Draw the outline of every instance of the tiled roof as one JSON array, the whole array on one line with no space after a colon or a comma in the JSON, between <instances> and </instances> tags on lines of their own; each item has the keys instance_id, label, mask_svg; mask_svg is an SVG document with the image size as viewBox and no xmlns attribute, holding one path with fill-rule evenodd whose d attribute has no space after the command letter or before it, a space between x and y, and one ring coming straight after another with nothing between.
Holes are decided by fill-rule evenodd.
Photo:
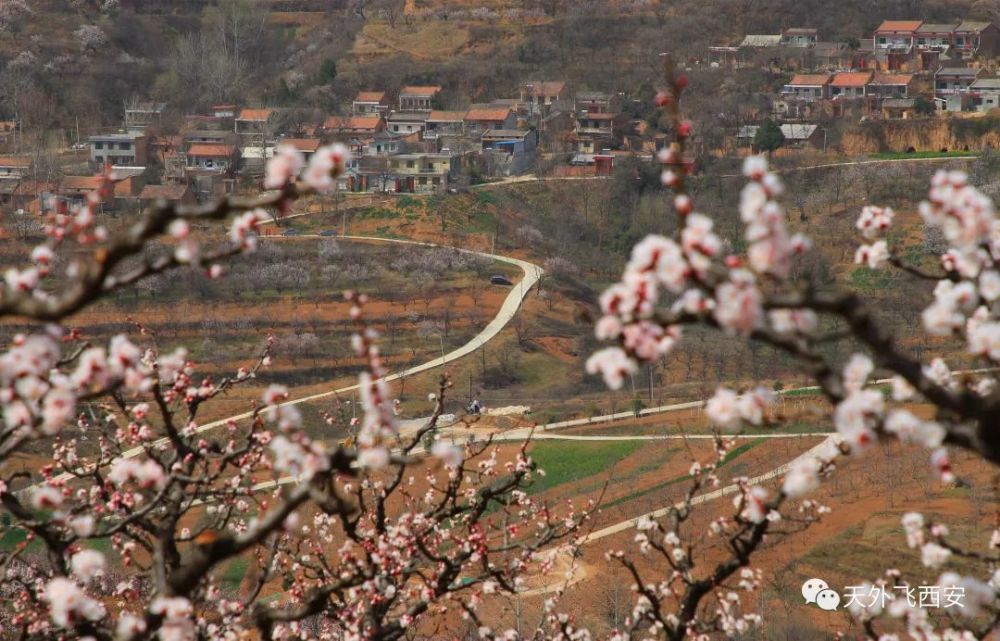
<instances>
[{"instance_id":1,"label":"tiled roof","mask_svg":"<svg viewBox=\"0 0 1000 641\"><path fill-rule=\"evenodd\" d=\"M372 116L353 116L349 117L341 116L329 116L324 123L324 128L330 130L346 129L359 130L373 130L377 128L381 120L379 116L376 115Z\"/></svg>"},{"instance_id":2,"label":"tiled roof","mask_svg":"<svg viewBox=\"0 0 1000 641\"><path fill-rule=\"evenodd\" d=\"M835 74L830 84L835 87L861 87L866 85L871 80L872 76L871 72L844 72Z\"/></svg>"},{"instance_id":3,"label":"tiled roof","mask_svg":"<svg viewBox=\"0 0 1000 641\"><path fill-rule=\"evenodd\" d=\"M461 111L452 111L432 110L427 119L428 122L457 122L462 121L465 119L467 112Z\"/></svg>"},{"instance_id":4,"label":"tiled roof","mask_svg":"<svg viewBox=\"0 0 1000 641\"><path fill-rule=\"evenodd\" d=\"M884 20L876 30L876 32L912 32L917 30L922 25L923 21L919 20Z\"/></svg>"},{"instance_id":5,"label":"tiled roof","mask_svg":"<svg viewBox=\"0 0 1000 641\"><path fill-rule=\"evenodd\" d=\"M947 24L939 23L924 23L915 31L918 33L947 33L949 34L954 31L956 27L956 23Z\"/></svg>"},{"instance_id":6,"label":"tiled roof","mask_svg":"<svg viewBox=\"0 0 1000 641\"><path fill-rule=\"evenodd\" d=\"M956 32L961 32L965 33L969 32L973 33L977 33L987 28L992 23L984 21L970 21L966 20L961 22L955 29Z\"/></svg>"},{"instance_id":7,"label":"tiled roof","mask_svg":"<svg viewBox=\"0 0 1000 641\"><path fill-rule=\"evenodd\" d=\"M355 99L356 102L373 102L378 103L383 101L385 97L385 91L360 91L357 95Z\"/></svg>"},{"instance_id":8,"label":"tiled roof","mask_svg":"<svg viewBox=\"0 0 1000 641\"><path fill-rule=\"evenodd\" d=\"M406 86L402 88L400 95L405 96L433 96L442 90L441 86L433 85L435 86Z\"/></svg>"},{"instance_id":9,"label":"tiled roof","mask_svg":"<svg viewBox=\"0 0 1000 641\"><path fill-rule=\"evenodd\" d=\"M912 80L913 76L910 74L900 74L876 73L873 79L873 84L882 85L908 85Z\"/></svg>"},{"instance_id":10,"label":"tiled roof","mask_svg":"<svg viewBox=\"0 0 1000 641\"><path fill-rule=\"evenodd\" d=\"M103 178L99 176L64 176L59 184L59 190L88 191L96 190L100 188L103 182Z\"/></svg>"},{"instance_id":11,"label":"tiled roof","mask_svg":"<svg viewBox=\"0 0 1000 641\"><path fill-rule=\"evenodd\" d=\"M235 148L229 145L197 143L190 146L187 152L187 156L227 157L233 156Z\"/></svg>"},{"instance_id":12,"label":"tiled roof","mask_svg":"<svg viewBox=\"0 0 1000 641\"><path fill-rule=\"evenodd\" d=\"M827 84L830 78L829 74L796 74L788 84L791 85L814 86L821 86Z\"/></svg>"},{"instance_id":13,"label":"tiled roof","mask_svg":"<svg viewBox=\"0 0 1000 641\"><path fill-rule=\"evenodd\" d=\"M0 155L0 166L26 167L31 165L31 157L24 155Z\"/></svg>"},{"instance_id":14,"label":"tiled roof","mask_svg":"<svg viewBox=\"0 0 1000 641\"><path fill-rule=\"evenodd\" d=\"M937 70L936 75L945 75L965 77L976 77L981 73L982 69L967 67L942 67Z\"/></svg>"},{"instance_id":15,"label":"tiled roof","mask_svg":"<svg viewBox=\"0 0 1000 641\"><path fill-rule=\"evenodd\" d=\"M974 81L970 87L971 90L996 90L1000 89L1000 78L981 78Z\"/></svg>"},{"instance_id":16,"label":"tiled roof","mask_svg":"<svg viewBox=\"0 0 1000 641\"><path fill-rule=\"evenodd\" d=\"M273 112L273 110L266 108L260 109L241 109L237 117L238 120L248 121L265 122L270 119Z\"/></svg>"},{"instance_id":17,"label":"tiled roof","mask_svg":"<svg viewBox=\"0 0 1000 641\"><path fill-rule=\"evenodd\" d=\"M320 139L291 138L287 138L280 141L280 144L290 145L300 152L316 152L320 146Z\"/></svg>"},{"instance_id":18,"label":"tiled roof","mask_svg":"<svg viewBox=\"0 0 1000 641\"><path fill-rule=\"evenodd\" d=\"M465 118L467 121L505 121L511 112L506 108L474 108L469 110Z\"/></svg>"},{"instance_id":19,"label":"tiled roof","mask_svg":"<svg viewBox=\"0 0 1000 641\"><path fill-rule=\"evenodd\" d=\"M188 191L187 185L159 185L151 184L143 187L139 195L139 199L144 200L156 200L161 199L169 201L178 201L182 199Z\"/></svg>"},{"instance_id":20,"label":"tiled roof","mask_svg":"<svg viewBox=\"0 0 1000 641\"><path fill-rule=\"evenodd\" d=\"M526 95L535 96L546 96L559 95L565 87L565 82L561 81L540 81L538 82L529 82L524 84L525 91Z\"/></svg>"}]
</instances>

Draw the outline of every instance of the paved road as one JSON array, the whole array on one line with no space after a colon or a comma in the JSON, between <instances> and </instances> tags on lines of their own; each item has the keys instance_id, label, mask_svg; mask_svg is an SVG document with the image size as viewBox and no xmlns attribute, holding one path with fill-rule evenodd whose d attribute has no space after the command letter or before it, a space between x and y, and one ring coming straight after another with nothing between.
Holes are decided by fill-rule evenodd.
<instances>
[{"instance_id":1,"label":"paved road","mask_svg":"<svg viewBox=\"0 0 1000 641\"><path fill-rule=\"evenodd\" d=\"M472 250L416 241L362 236L337 236L341 240L388 243L454 250L483 257L517 266L523 271L523 278L512 287L494 318L474 337L463 345L442 356L385 377L386 381L391 382L439 367L472 353L497 336L518 311L522 302L543 273L543 268L524 260ZM298 398L280 404L286 406L305 403L355 391L360 387L356 384ZM200 433L225 425L231 421L245 420L253 416L253 412L245 412L200 425L196 431ZM302 235L293 237L263 236L266 240L293 240L305 238L319 238L319 235ZM124 452L120 458L132 458L144 453L144 447L135 447ZM154 448L170 443L167 438L162 438L153 443ZM64 473L57 478L68 481L73 478L72 474Z\"/></svg>"},{"instance_id":2,"label":"paved road","mask_svg":"<svg viewBox=\"0 0 1000 641\"><path fill-rule=\"evenodd\" d=\"M964 161L978 159L978 155L971 154L961 156L901 158L889 159L876 159L830 163L786 168L772 168L773 173L782 174L830 168L901 163L926 162L943 162L955 160ZM495 181L472 186L471 189L480 189L537 182L588 180L608 180L611 176L550 176L540 177L534 174L527 174L519 176L508 177ZM741 172L730 174L696 174L693 178L745 178Z\"/></svg>"}]
</instances>

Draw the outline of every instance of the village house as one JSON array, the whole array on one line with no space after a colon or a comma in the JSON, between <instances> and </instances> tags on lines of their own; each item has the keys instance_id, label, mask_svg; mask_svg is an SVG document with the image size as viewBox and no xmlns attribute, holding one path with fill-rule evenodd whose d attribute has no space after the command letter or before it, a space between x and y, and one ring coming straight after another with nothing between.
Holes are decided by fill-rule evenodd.
<instances>
[{"instance_id":1,"label":"village house","mask_svg":"<svg viewBox=\"0 0 1000 641\"><path fill-rule=\"evenodd\" d=\"M751 34L744 37L739 46L740 48L755 49L760 49L775 48L780 46L782 37L781 34L772 35L766 34Z\"/></svg>"},{"instance_id":2,"label":"village house","mask_svg":"<svg viewBox=\"0 0 1000 641\"><path fill-rule=\"evenodd\" d=\"M14 179L0 180L0 212L19 214L41 214L43 201L49 196L55 193L59 183L49 181L25 179L18 180Z\"/></svg>"},{"instance_id":3,"label":"village house","mask_svg":"<svg viewBox=\"0 0 1000 641\"><path fill-rule=\"evenodd\" d=\"M186 165L189 170L199 170L222 174L232 174L235 170L240 156L239 149L233 145L196 143L190 146L186 153Z\"/></svg>"},{"instance_id":4,"label":"village house","mask_svg":"<svg viewBox=\"0 0 1000 641\"><path fill-rule=\"evenodd\" d=\"M535 165L537 141L537 133L533 130L509 130L497 129L485 131L481 138L482 152L480 156L481 164L486 174L492 176L507 176L520 175Z\"/></svg>"},{"instance_id":5,"label":"village house","mask_svg":"<svg viewBox=\"0 0 1000 641\"><path fill-rule=\"evenodd\" d=\"M157 126L161 123L162 117L166 109L166 103L139 102L126 107L125 112L125 126L128 131L142 131L151 126Z\"/></svg>"},{"instance_id":6,"label":"village house","mask_svg":"<svg viewBox=\"0 0 1000 641\"><path fill-rule=\"evenodd\" d=\"M442 136L457 136L464 135L465 131L465 118L467 112L461 111L451 111L436 110L431 111L425 122L425 128L423 136L425 140L434 140Z\"/></svg>"},{"instance_id":7,"label":"village house","mask_svg":"<svg viewBox=\"0 0 1000 641\"><path fill-rule=\"evenodd\" d=\"M1000 55L1000 28L990 22L965 20L954 29L952 44L955 51L963 58L981 57L988 58L993 58Z\"/></svg>"},{"instance_id":8,"label":"village house","mask_svg":"<svg viewBox=\"0 0 1000 641\"><path fill-rule=\"evenodd\" d=\"M359 116L328 116L323 124L324 138L345 142L351 138L364 137L371 137L386 128L386 121L380 114Z\"/></svg>"},{"instance_id":9,"label":"village house","mask_svg":"<svg viewBox=\"0 0 1000 641\"><path fill-rule=\"evenodd\" d=\"M830 98L835 100L861 98L865 96L867 92L867 88L873 76L872 72L865 71L863 72L843 72L834 74L829 84L829 94Z\"/></svg>"},{"instance_id":10,"label":"village house","mask_svg":"<svg viewBox=\"0 0 1000 641\"><path fill-rule=\"evenodd\" d=\"M796 74L788 84L784 85L781 94L786 98L810 101L822 100L828 97L828 85L830 81L830 74Z\"/></svg>"},{"instance_id":11,"label":"village house","mask_svg":"<svg viewBox=\"0 0 1000 641\"><path fill-rule=\"evenodd\" d=\"M88 139L91 165L96 171L107 164L114 166L145 166L147 162L147 138L143 134L136 132L91 135Z\"/></svg>"},{"instance_id":12,"label":"village house","mask_svg":"<svg viewBox=\"0 0 1000 641\"><path fill-rule=\"evenodd\" d=\"M388 158L389 170L392 175L391 181L383 186L384 190L402 193L426 193L441 192L446 190L450 179L457 172L457 158L448 153L422 153L418 154L399 154Z\"/></svg>"},{"instance_id":13,"label":"village house","mask_svg":"<svg viewBox=\"0 0 1000 641\"><path fill-rule=\"evenodd\" d=\"M179 184L175 185L145 185L140 192L138 196L139 203L141 208L146 209L162 201L170 205L193 205L197 204L197 200L192 190L185 184Z\"/></svg>"},{"instance_id":14,"label":"village house","mask_svg":"<svg viewBox=\"0 0 1000 641\"><path fill-rule=\"evenodd\" d=\"M281 145L287 145L293 148L300 153L307 163L321 146L321 140L314 138L282 138L278 144Z\"/></svg>"},{"instance_id":15,"label":"village house","mask_svg":"<svg viewBox=\"0 0 1000 641\"><path fill-rule=\"evenodd\" d=\"M916 99L912 98L889 98L882 101L880 108L882 117L886 119L908 119L913 118L917 115L916 106Z\"/></svg>"},{"instance_id":16,"label":"village house","mask_svg":"<svg viewBox=\"0 0 1000 641\"><path fill-rule=\"evenodd\" d=\"M987 112L1000 107L1000 78L978 78L969 86L969 91L972 108L976 111L981 112Z\"/></svg>"},{"instance_id":17,"label":"village house","mask_svg":"<svg viewBox=\"0 0 1000 641\"><path fill-rule=\"evenodd\" d=\"M940 67L934 75L934 90L936 98L944 98L953 94L960 94L968 92L969 88L983 72L983 69L962 67Z\"/></svg>"},{"instance_id":18,"label":"village house","mask_svg":"<svg viewBox=\"0 0 1000 641\"><path fill-rule=\"evenodd\" d=\"M30 175L33 165L33 161L30 155L0 155L0 180L19 180Z\"/></svg>"},{"instance_id":19,"label":"village house","mask_svg":"<svg viewBox=\"0 0 1000 641\"><path fill-rule=\"evenodd\" d=\"M366 145L362 151L363 155L374 156L384 156L404 153L407 149L407 143L404 136L394 134L387 131L381 131Z\"/></svg>"},{"instance_id":20,"label":"village house","mask_svg":"<svg viewBox=\"0 0 1000 641\"><path fill-rule=\"evenodd\" d=\"M783 31L780 38L780 45L788 47L810 47L815 45L818 41L818 30L811 28L791 28Z\"/></svg>"},{"instance_id":21,"label":"village house","mask_svg":"<svg viewBox=\"0 0 1000 641\"><path fill-rule=\"evenodd\" d=\"M565 82L559 81L532 81L522 85L520 91L520 101L526 104L529 115L535 115L545 113L555 104L561 100L565 87Z\"/></svg>"},{"instance_id":22,"label":"village house","mask_svg":"<svg viewBox=\"0 0 1000 641\"><path fill-rule=\"evenodd\" d=\"M464 119L467 135L479 135L483 132L490 129L515 129L517 124L516 114L510 108L487 105L473 105L466 114Z\"/></svg>"},{"instance_id":23,"label":"village house","mask_svg":"<svg viewBox=\"0 0 1000 641\"><path fill-rule=\"evenodd\" d=\"M429 109L428 111L395 112L389 116L387 128L391 133L404 135L415 133L422 133L426 127L426 122L431 112Z\"/></svg>"},{"instance_id":24,"label":"village house","mask_svg":"<svg viewBox=\"0 0 1000 641\"><path fill-rule=\"evenodd\" d=\"M274 137L274 122L275 114L274 110L267 108L245 108L240 110L234 121L234 130L242 139L241 147L247 147L264 148Z\"/></svg>"},{"instance_id":25,"label":"village house","mask_svg":"<svg viewBox=\"0 0 1000 641\"><path fill-rule=\"evenodd\" d=\"M406 86L401 89L399 96L399 110L404 112L409 111L431 111L434 98L439 94L442 88L435 85L433 86Z\"/></svg>"},{"instance_id":26,"label":"village house","mask_svg":"<svg viewBox=\"0 0 1000 641\"><path fill-rule=\"evenodd\" d=\"M611 102L611 98L608 94L601 92L591 92L578 92L575 97L574 106L574 110L578 112L585 111L589 113L607 113L612 111Z\"/></svg>"},{"instance_id":27,"label":"village house","mask_svg":"<svg viewBox=\"0 0 1000 641\"><path fill-rule=\"evenodd\" d=\"M915 46L918 51L943 51L952 46L952 40L955 29L958 25L954 23L947 24L935 23L923 23L914 31L915 39Z\"/></svg>"},{"instance_id":28,"label":"village house","mask_svg":"<svg viewBox=\"0 0 1000 641\"><path fill-rule=\"evenodd\" d=\"M361 91L357 95L352 103L352 114L356 116L363 115L373 115L385 116L390 108L385 91Z\"/></svg>"},{"instance_id":29,"label":"village house","mask_svg":"<svg viewBox=\"0 0 1000 641\"><path fill-rule=\"evenodd\" d=\"M923 22L919 20L884 20L874 32L875 48L879 50L899 52L909 52L914 46L917 30L922 26Z\"/></svg>"},{"instance_id":30,"label":"village house","mask_svg":"<svg viewBox=\"0 0 1000 641\"><path fill-rule=\"evenodd\" d=\"M909 97L910 88L914 78L912 74L888 73L876 72L869 85L867 93L869 95L881 98L904 98Z\"/></svg>"},{"instance_id":31,"label":"village house","mask_svg":"<svg viewBox=\"0 0 1000 641\"><path fill-rule=\"evenodd\" d=\"M99 191L104 182L104 176L65 176L59 182L55 192L55 196L71 205L81 205L91 193ZM112 194L110 198L103 199L100 206L102 210L116 210L124 204L133 204L140 190L141 177L137 175L127 174L123 176L116 176L112 181Z\"/></svg>"}]
</instances>

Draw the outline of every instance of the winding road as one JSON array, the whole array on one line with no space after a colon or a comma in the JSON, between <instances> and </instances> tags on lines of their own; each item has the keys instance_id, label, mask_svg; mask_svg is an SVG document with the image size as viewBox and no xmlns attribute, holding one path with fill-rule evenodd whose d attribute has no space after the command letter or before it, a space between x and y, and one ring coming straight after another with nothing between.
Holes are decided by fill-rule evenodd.
<instances>
[{"instance_id":1,"label":"winding road","mask_svg":"<svg viewBox=\"0 0 1000 641\"><path fill-rule=\"evenodd\" d=\"M472 353L497 336L518 311L522 302L545 271L539 266L530 262L510 257L472 250L418 241L362 236L338 236L334 239L353 241L391 243L405 245L447 249L475 255L519 267L523 273L522 279L512 287L494 318L475 336L468 342L444 355L385 377L384 381L391 382L439 367ZM291 406L352 392L360 388L359 383L306 396L283 402L280 406ZM244 420L253 417L253 410L202 424L197 427L196 433L202 433L225 425L233 421ZM146 450L142 445L124 451L120 458L133 458L142 454ZM304 238L321 238L317 235L299 235L294 237L272 236L260 237L269 240L281 239L292 240ZM170 442L166 436L151 443L154 448L166 446ZM75 477L69 473L64 473L56 477L60 480L68 481ZM272 481L265 487L273 487L276 483Z\"/></svg>"}]
</instances>

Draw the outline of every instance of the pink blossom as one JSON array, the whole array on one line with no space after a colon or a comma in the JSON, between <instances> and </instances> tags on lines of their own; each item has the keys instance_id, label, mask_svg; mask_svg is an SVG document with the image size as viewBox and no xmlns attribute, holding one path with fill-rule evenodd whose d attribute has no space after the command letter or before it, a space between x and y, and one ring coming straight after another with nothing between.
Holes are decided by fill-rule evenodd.
<instances>
[{"instance_id":1,"label":"pink blossom","mask_svg":"<svg viewBox=\"0 0 1000 641\"><path fill-rule=\"evenodd\" d=\"M911 549L924 544L924 518L919 512L908 512L902 517L901 522L907 537L907 544Z\"/></svg>"},{"instance_id":2,"label":"pink blossom","mask_svg":"<svg viewBox=\"0 0 1000 641\"><path fill-rule=\"evenodd\" d=\"M979 277L979 291L983 298L990 302L993 302L1000 298L1000 271L992 270L984 270Z\"/></svg>"},{"instance_id":3,"label":"pink blossom","mask_svg":"<svg viewBox=\"0 0 1000 641\"><path fill-rule=\"evenodd\" d=\"M932 185L927 201L922 202L919 208L920 214L928 225L940 227L951 245L958 248L973 247L990 238L995 222L995 213L992 201L982 193L968 184L967 176L964 172L943 170L936 173L932 180Z\"/></svg>"},{"instance_id":4,"label":"pink blossom","mask_svg":"<svg viewBox=\"0 0 1000 641\"><path fill-rule=\"evenodd\" d=\"M431 450L431 454L442 461L448 468L456 469L461 466L463 459L463 454L461 448L442 440L436 440L432 446Z\"/></svg>"},{"instance_id":5,"label":"pink blossom","mask_svg":"<svg viewBox=\"0 0 1000 641\"><path fill-rule=\"evenodd\" d=\"M104 617L106 612L102 604L86 595L82 589L74 582L63 577L56 577L47 584L43 597L45 601L49 603L51 618L56 625L63 628L72 628L82 621L98 621Z\"/></svg>"},{"instance_id":6,"label":"pink blossom","mask_svg":"<svg viewBox=\"0 0 1000 641\"><path fill-rule=\"evenodd\" d=\"M768 171L768 163L766 157L759 155L749 156L745 158L742 167L742 171L744 175L752 180L761 180Z\"/></svg>"},{"instance_id":7,"label":"pink blossom","mask_svg":"<svg viewBox=\"0 0 1000 641\"><path fill-rule=\"evenodd\" d=\"M63 426L73 415L75 409L76 397L70 390L60 387L55 387L45 396L42 411L42 431L48 435L53 435L59 432Z\"/></svg>"},{"instance_id":8,"label":"pink blossom","mask_svg":"<svg viewBox=\"0 0 1000 641\"><path fill-rule=\"evenodd\" d=\"M623 343L628 350L641 360L649 361L654 360L666 354L671 350L679 336L679 328L670 327L665 330L662 326L646 321L628 324L622 329Z\"/></svg>"},{"instance_id":9,"label":"pink blossom","mask_svg":"<svg viewBox=\"0 0 1000 641\"><path fill-rule=\"evenodd\" d=\"M868 378L874 369L874 365L870 358L863 354L857 353L853 355L845 366L843 372L843 381L845 388L849 391L857 391L863 388L866 384Z\"/></svg>"},{"instance_id":10,"label":"pink blossom","mask_svg":"<svg viewBox=\"0 0 1000 641\"><path fill-rule=\"evenodd\" d=\"M85 549L73 555L71 559L71 566L73 574L85 583L89 581L93 578L102 574L106 566L105 556L96 550Z\"/></svg>"},{"instance_id":11,"label":"pink blossom","mask_svg":"<svg viewBox=\"0 0 1000 641\"><path fill-rule=\"evenodd\" d=\"M350 152L345 146L339 143L319 148L312 156L303 176L304 181L311 187L322 194L331 190L336 185L335 179L344 173L350 158Z\"/></svg>"},{"instance_id":12,"label":"pink blossom","mask_svg":"<svg viewBox=\"0 0 1000 641\"><path fill-rule=\"evenodd\" d=\"M766 505L768 494L766 489L758 485L744 491L741 495L737 495L734 500L735 507L739 507L742 503L743 507L740 516L744 519L752 523L762 523L767 516L768 512Z\"/></svg>"},{"instance_id":13,"label":"pink blossom","mask_svg":"<svg viewBox=\"0 0 1000 641\"><path fill-rule=\"evenodd\" d=\"M621 333L622 325L619 319L615 316L606 313L598 322L595 327L595 335L598 340L611 340L617 338Z\"/></svg>"},{"instance_id":14,"label":"pink blossom","mask_svg":"<svg viewBox=\"0 0 1000 641\"><path fill-rule=\"evenodd\" d=\"M885 208L874 206L864 206L856 224L857 228L865 238L871 239L886 231L891 226L895 213L891 208Z\"/></svg>"},{"instance_id":15,"label":"pink blossom","mask_svg":"<svg viewBox=\"0 0 1000 641\"><path fill-rule=\"evenodd\" d=\"M303 155L292 145L282 143L277 146L274 156L268 161L265 174L264 183L265 189L281 189L300 173L304 165Z\"/></svg>"},{"instance_id":16,"label":"pink blossom","mask_svg":"<svg viewBox=\"0 0 1000 641\"><path fill-rule=\"evenodd\" d=\"M880 240L870 245L860 245L856 251L854 261L857 264L866 264L871 269L879 269L887 263L891 256L886 241Z\"/></svg>"},{"instance_id":17,"label":"pink blossom","mask_svg":"<svg viewBox=\"0 0 1000 641\"><path fill-rule=\"evenodd\" d=\"M928 448L935 448L941 445L945 436L945 429L939 424L932 421L925 421L918 418L909 411L901 409L893 409L887 415L884 424L886 431L898 437L901 441L916 443Z\"/></svg>"},{"instance_id":18,"label":"pink blossom","mask_svg":"<svg viewBox=\"0 0 1000 641\"><path fill-rule=\"evenodd\" d=\"M854 453L861 453L874 445L876 438L873 428L884 412L884 400L882 394L875 390L857 390L852 392L842 401L838 403L834 411L834 423L837 430L843 437Z\"/></svg>"},{"instance_id":19,"label":"pink blossom","mask_svg":"<svg viewBox=\"0 0 1000 641\"><path fill-rule=\"evenodd\" d=\"M729 431L734 431L740 428L741 418L737 403L739 396L733 391L724 387L720 387L705 405L706 415L713 424Z\"/></svg>"},{"instance_id":20,"label":"pink blossom","mask_svg":"<svg viewBox=\"0 0 1000 641\"><path fill-rule=\"evenodd\" d=\"M941 481L945 483L951 483L955 481L955 476L952 470L950 457L946 448L941 447L935 450L931 455L931 465L938 474Z\"/></svg>"},{"instance_id":21,"label":"pink blossom","mask_svg":"<svg viewBox=\"0 0 1000 641\"><path fill-rule=\"evenodd\" d=\"M108 479L117 486L120 487L130 482L136 482L140 488L161 490L166 486L168 479L164 470L157 462L151 459L141 462L131 458L122 458L114 462L108 474Z\"/></svg>"},{"instance_id":22,"label":"pink blossom","mask_svg":"<svg viewBox=\"0 0 1000 641\"><path fill-rule=\"evenodd\" d=\"M947 549L933 542L929 542L921 546L921 558L924 565L931 568L939 568L947 562L952 553Z\"/></svg>"},{"instance_id":23,"label":"pink blossom","mask_svg":"<svg viewBox=\"0 0 1000 641\"><path fill-rule=\"evenodd\" d=\"M776 309L768 312L768 317L772 327L776 331L780 333L791 333L810 334L814 332L818 324L817 316L815 312L809 309Z\"/></svg>"},{"instance_id":24,"label":"pink blossom","mask_svg":"<svg viewBox=\"0 0 1000 641\"><path fill-rule=\"evenodd\" d=\"M637 364L620 348L612 347L600 350L591 355L586 364L586 371L592 375L599 373L602 375L607 386L614 390L620 389L626 377L635 374L637 370Z\"/></svg>"},{"instance_id":25,"label":"pink blossom","mask_svg":"<svg viewBox=\"0 0 1000 641\"><path fill-rule=\"evenodd\" d=\"M749 334L761 324L763 316L762 303L762 296L755 284L753 276L745 270L738 269L730 272L730 280L720 285L716 290L716 304L714 312L715 318L721 327L730 333Z\"/></svg>"},{"instance_id":26,"label":"pink blossom","mask_svg":"<svg viewBox=\"0 0 1000 641\"><path fill-rule=\"evenodd\" d=\"M44 510L57 508L62 505L64 498L62 492L58 489L49 485L42 485L33 489L31 493L31 505L37 510Z\"/></svg>"},{"instance_id":27,"label":"pink blossom","mask_svg":"<svg viewBox=\"0 0 1000 641\"><path fill-rule=\"evenodd\" d=\"M389 453L388 449L378 446L373 446L360 449L357 455L357 462L360 467L371 469L380 469L386 467L390 461Z\"/></svg>"},{"instance_id":28,"label":"pink blossom","mask_svg":"<svg viewBox=\"0 0 1000 641\"><path fill-rule=\"evenodd\" d=\"M782 490L785 495L792 499L799 498L813 491L819 487L820 481L819 476L820 462L812 457L804 457L796 460L792 463L789 470L786 474L783 483Z\"/></svg>"},{"instance_id":29,"label":"pink blossom","mask_svg":"<svg viewBox=\"0 0 1000 641\"><path fill-rule=\"evenodd\" d=\"M994 322L981 322L974 325L967 331L968 345L968 351L973 354L986 357L994 361L1000 360L1000 323Z\"/></svg>"}]
</instances>

